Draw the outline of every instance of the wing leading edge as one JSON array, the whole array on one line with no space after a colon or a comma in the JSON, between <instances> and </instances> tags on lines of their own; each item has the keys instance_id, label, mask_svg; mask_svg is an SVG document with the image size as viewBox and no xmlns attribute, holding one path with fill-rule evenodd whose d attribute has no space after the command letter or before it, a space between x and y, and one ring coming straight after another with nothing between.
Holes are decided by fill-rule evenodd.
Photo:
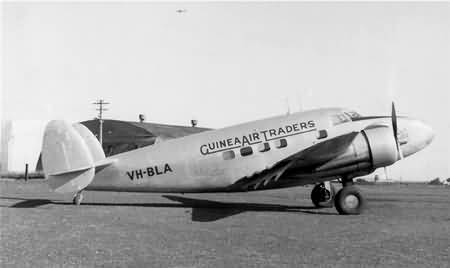
<instances>
[{"instance_id":1,"label":"wing leading edge","mask_svg":"<svg viewBox=\"0 0 450 268\"><path fill-rule=\"evenodd\" d=\"M290 174L294 171L298 170L299 171L311 170L316 167L322 165L335 158L347 150L358 133L359 132L351 132L351 133L339 136L314 145L295 154L279 162L272 167L250 177L246 177L239 180L237 182L230 186L230 191L248 191L269 189L292 186L292 184L302 184L299 178L295 181L289 180L289 182L283 180L284 175L287 170Z\"/></svg>"}]
</instances>

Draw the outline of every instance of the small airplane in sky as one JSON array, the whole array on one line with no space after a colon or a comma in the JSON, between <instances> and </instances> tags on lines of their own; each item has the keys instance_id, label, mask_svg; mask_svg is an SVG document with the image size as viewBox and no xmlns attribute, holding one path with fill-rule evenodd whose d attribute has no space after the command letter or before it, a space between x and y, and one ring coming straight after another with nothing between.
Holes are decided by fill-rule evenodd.
<instances>
[{"instance_id":1,"label":"small airplane in sky","mask_svg":"<svg viewBox=\"0 0 450 268\"><path fill-rule=\"evenodd\" d=\"M365 206L365 199L357 187L353 185L353 178L374 172L377 168L389 166L402 159L423 149L432 141L434 134L431 128L419 120L396 115L393 103L391 116L362 116L355 111L339 108L318 109L263 119L215 130L209 130L182 137L162 141L153 145L107 157L97 139L84 125L54 120L47 125L44 135L42 153L42 162L45 175L51 188L60 193L75 193L73 203L79 205L82 200L82 190L141 192L201 193L206 192L242 192L291 187L309 184L316 184L311 193L312 202L318 207L334 205L340 214L360 214ZM337 179L344 185L337 193L329 182Z\"/></svg>"}]
</instances>

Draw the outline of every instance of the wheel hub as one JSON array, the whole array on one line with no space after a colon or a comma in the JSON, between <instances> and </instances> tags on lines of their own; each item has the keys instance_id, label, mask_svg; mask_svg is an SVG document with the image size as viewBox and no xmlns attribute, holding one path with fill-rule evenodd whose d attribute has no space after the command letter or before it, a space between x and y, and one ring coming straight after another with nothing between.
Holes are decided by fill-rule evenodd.
<instances>
[{"instance_id":1,"label":"wheel hub","mask_svg":"<svg viewBox=\"0 0 450 268\"><path fill-rule=\"evenodd\" d=\"M345 206L352 209L357 208L359 205L359 200L357 196L353 195L347 195L344 199Z\"/></svg>"}]
</instances>

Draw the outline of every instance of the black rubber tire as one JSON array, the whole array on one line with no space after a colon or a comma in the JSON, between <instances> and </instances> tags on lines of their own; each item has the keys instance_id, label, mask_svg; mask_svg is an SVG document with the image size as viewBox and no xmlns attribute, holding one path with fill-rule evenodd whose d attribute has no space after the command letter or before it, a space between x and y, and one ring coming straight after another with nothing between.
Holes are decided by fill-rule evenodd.
<instances>
[{"instance_id":1,"label":"black rubber tire","mask_svg":"<svg viewBox=\"0 0 450 268\"><path fill-rule=\"evenodd\" d=\"M357 215L361 214L366 205L365 199L358 188L352 185L350 186L346 186L339 190L335 197L334 202L337 211L342 215Z\"/></svg>"},{"instance_id":2,"label":"black rubber tire","mask_svg":"<svg viewBox=\"0 0 450 268\"><path fill-rule=\"evenodd\" d=\"M323 196L324 194L323 190L324 191L328 191L327 189L323 187L323 183L314 186L313 190L311 192L311 200L314 205L319 208L332 207L333 207L334 195L335 197L336 190L333 184L331 184L331 189L330 198L326 200L325 201Z\"/></svg>"}]
</instances>

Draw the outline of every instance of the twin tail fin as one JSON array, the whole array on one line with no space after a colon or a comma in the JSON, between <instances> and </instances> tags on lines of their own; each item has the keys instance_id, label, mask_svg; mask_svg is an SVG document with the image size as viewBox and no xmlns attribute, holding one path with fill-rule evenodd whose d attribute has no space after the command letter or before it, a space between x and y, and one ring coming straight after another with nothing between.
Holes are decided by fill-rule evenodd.
<instances>
[{"instance_id":1,"label":"twin tail fin","mask_svg":"<svg viewBox=\"0 0 450 268\"><path fill-rule=\"evenodd\" d=\"M45 129L42 148L42 161L44 173L51 188L57 192L62 193L72 193L80 191L89 185L95 177L95 167L109 165L113 161L108 161L100 144L92 132L83 125L78 123L72 125L65 121L59 120L55 120L48 123Z\"/></svg>"}]
</instances>

